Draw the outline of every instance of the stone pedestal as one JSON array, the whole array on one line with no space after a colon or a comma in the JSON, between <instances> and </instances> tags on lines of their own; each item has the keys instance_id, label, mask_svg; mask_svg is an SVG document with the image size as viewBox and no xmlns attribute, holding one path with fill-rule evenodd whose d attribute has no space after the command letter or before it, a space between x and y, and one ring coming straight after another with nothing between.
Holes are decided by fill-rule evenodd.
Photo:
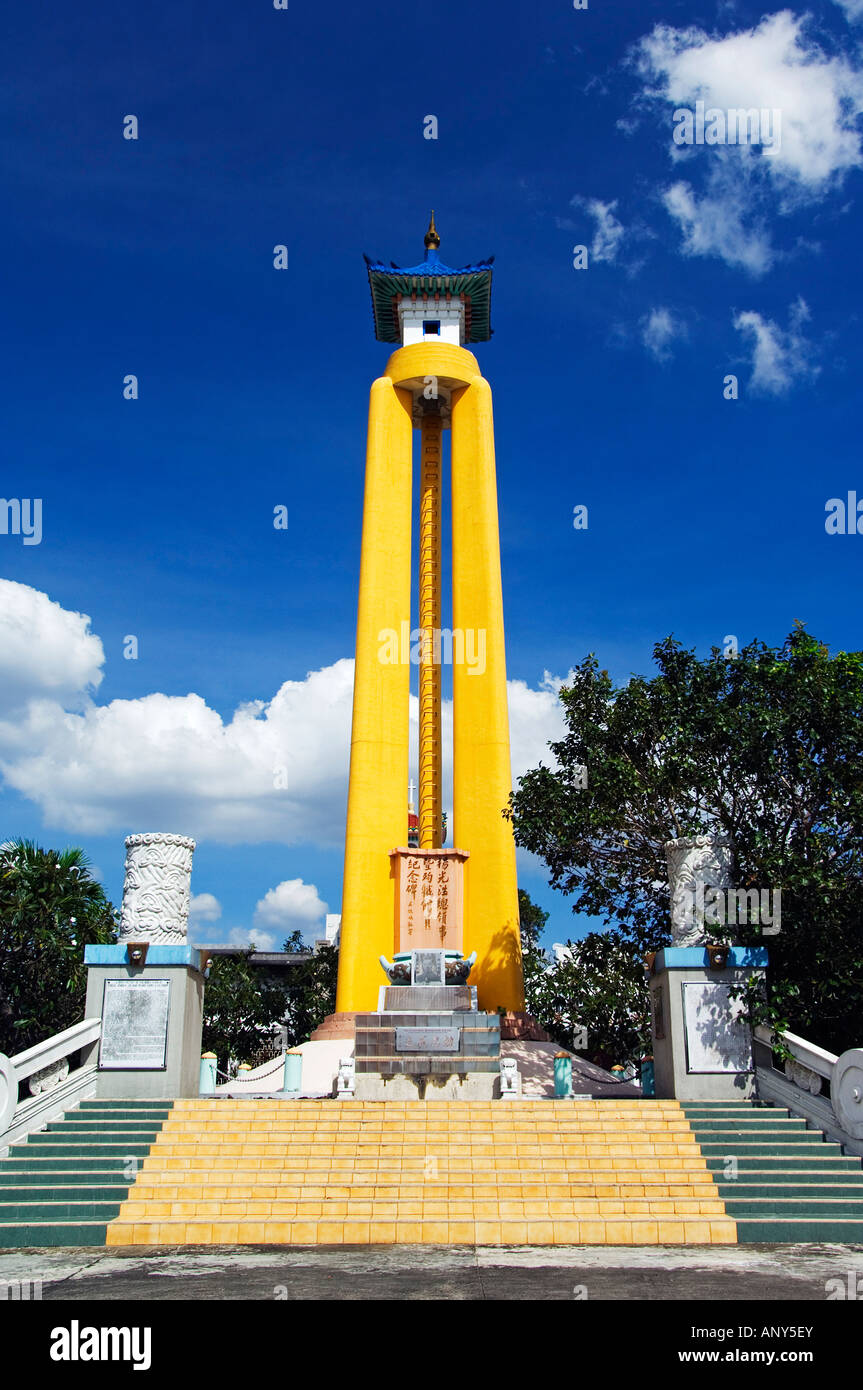
<instances>
[{"instance_id":1,"label":"stone pedestal","mask_svg":"<svg viewBox=\"0 0 863 1390\"><path fill-rule=\"evenodd\" d=\"M763 975L767 965L767 950L761 947L728 947L724 969L711 968L711 952L706 946L669 947L655 955L649 980L656 1097L682 1100L745 1099L753 1093L754 1079L751 1031L745 1021L737 1017L740 1007L729 998L729 988L757 975Z\"/></svg>"},{"instance_id":2,"label":"stone pedestal","mask_svg":"<svg viewBox=\"0 0 863 1390\"><path fill-rule=\"evenodd\" d=\"M154 833L130 835L126 841L125 882L118 944L86 946L85 963L88 969L86 1016L102 1018L101 1037L84 1060L98 1065L97 1096L113 1098L185 1098L199 1095L204 982L201 953L188 945L186 936L190 898L190 878L195 841L181 835Z\"/></svg>"},{"instance_id":3,"label":"stone pedestal","mask_svg":"<svg viewBox=\"0 0 863 1390\"><path fill-rule=\"evenodd\" d=\"M85 1017L102 1017L102 1036L83 1060L98 1063L98 1098L187 1098L199 1095L204 982L199 951L187 946L149 946L145 965L132 965L126 945L90 945L84 949L88 975Z\"/></svg>"},{"instance_id":4,"label":"stone pedestal","mask_svg":"<svg viewBox=\"0 0 863 1390\"><path fill-rule=\"evenodd\" d=\"M423 952L412 957L411 978L418 977L417 960L432 954L438 957L438 983L382 987L378 1013L356 1014L354 1097L361 1100L454 1099L488 1100L500 1096L500 1015L477 1011L474 992L468 984L442 984L445 952Z\"/></svg>"}]
</instances>

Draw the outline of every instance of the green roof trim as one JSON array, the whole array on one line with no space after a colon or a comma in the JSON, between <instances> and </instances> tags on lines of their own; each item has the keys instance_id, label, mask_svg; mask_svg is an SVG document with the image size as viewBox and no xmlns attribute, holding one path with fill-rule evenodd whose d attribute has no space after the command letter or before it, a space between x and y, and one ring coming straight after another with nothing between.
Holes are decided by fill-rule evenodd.
<instances>
[{"instance_id":1,"label":"green roof trim","mask_svg":"<svg viewBox=\"0 0 863 1390\"><path fill-rule=\"evenodd\" d=\"M445 295L462 299L465 307L465 341L472 343L487 341L491 338L490 313L492 273L490 260L460 269L447 268L432 251L420 265L403 269L395 266L387 267L366 257L372 300L376 340L398 344L401 340L398 310L399 300Z\"/></svg>"}]
</instances>

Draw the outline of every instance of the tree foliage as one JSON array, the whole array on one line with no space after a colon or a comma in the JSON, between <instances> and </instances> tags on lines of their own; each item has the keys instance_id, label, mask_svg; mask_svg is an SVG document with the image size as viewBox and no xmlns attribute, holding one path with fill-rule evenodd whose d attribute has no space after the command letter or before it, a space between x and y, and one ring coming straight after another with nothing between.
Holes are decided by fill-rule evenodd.
<instances>
[{"instance_id":1,"label":"tree foliage","mask_svg":"<svg viewBox=\"0 0 863 1390\"><path fill-rule=\"evenodd\" d=\"M306 960L293 966L287 977L285 1017L289 1048L307 1040L311 1034L335 1008L339 952L337 947L328 943L309 953ZM295 932L282 946L285 951L304 950L301 932Z\"/></svg>"},{"instance_id":2,"label":"tree foliage","mask_svg":"<svg viewBox=\"0 0 863 1390\"><path fill-rule=\"evenodd\" d=\"M284 1016L285 1000L283 988L267 979L261 970L250 963L249 957L255 948L251 945L247 951L230 956L215 956L205 985L202 1050L215 1052L219 1069L226 1074L240 1063L251 1060L260 1049L262 1043Z\"/></svg>"},{"instance_id":3,"label":"tree foliage","mask_svg":"<svg viewBox=\"0 0 863 1390\"><path fill-rule=\"evenodd\" d=\"M620 689L589 655L560 694L566 722L566 737L550 746L558 766L540 766L522 777L509 805L517 843L545 859L553 886L575 896L574 911L601 918L641 953L669 944L669 890L664 844L674 836L723 833L732 845L734 886L782 891L779 935L770 935L769 1003L762 1014L835 1051L860 1043L863 980L863 654L830 651L798 624L780 648L753 641L732 658L715 649L704 659L669 637L653 649L659 673L651 678L635 676ZM715 935L751 944L762 940L760 924L752 922Z\"/></svg>"},{"instance_id":4,"label":"tree foliage","mask_svg":"<svg viewBox=\"0 0 863 1390\"><path fill-rule=\"evenodd\" d=\"M205 987L203 1050L216 1052L220 1070L226 1073L243 1062L254 1062L264 1040L272 1034L276 1025L285 1025L289 1048L307 1040L312 1032L334 1009L339 950L329 944L311 952L304 944L301 932L295 931L283 944L284 951L305 957L277 973L265 965L254 965L249 958L256 948L251 944L246 952L215 958Z\"/></svg>"},{"instance_id":5,"label":"tree foliage","mask_svg":"<svg viewBox=\"0 0 863 1390\"><path fill-rule=\"evenodd\" d=\"M648 992L641 958L633 942L620 931L592 932L576 942L567 941L563 960L554 960L541 947L541 936L549 915L531 900L526 891L519 889L519 907L527 1010L561 1046L578 1051L600 1066L636 1064L649 1048L650 1033ZM587 1029L587 1048L577 1047L582 1029Z\"/></svg>"},{"instance_id":6,"label":"tree foliage","mask_svg":"<svg viewBox=\"0 0 863 1390\"><path fill-rule=\"evenodd\" d=\"M0 1051L13 1055L81 1021L84 1011L86 988L85 945L114 942L117 928L115 911L91 873L89 861L81 849L44 850L28 840L20 839L0 845Z\"/></svg>"}]
</instances>

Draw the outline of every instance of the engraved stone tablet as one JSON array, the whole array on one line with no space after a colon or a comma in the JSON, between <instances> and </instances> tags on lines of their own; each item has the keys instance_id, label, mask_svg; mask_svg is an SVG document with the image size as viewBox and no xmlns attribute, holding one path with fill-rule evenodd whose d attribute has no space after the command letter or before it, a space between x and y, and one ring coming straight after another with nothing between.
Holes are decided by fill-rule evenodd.
<instances>
[{"instance_id":1,"label":"engraved stone tablet","mask_svg":"<svg viewBox=\"0 0 863 1390\"><path fill-rule=\"evenodd\" d=\"M166 1056L170 981L166 979L106 979L104 989L99 1067L103 1069L166 1069Z\"/></svg>"},{"instance_id":2,"label":"engraved stone tablet","mask_svg":"<svg viewBox=\"0 0 863 1390\"><path fill-rule=\"evenodd\" d=\"M415 1052L433 1054L459 1052L461 1029L454 1027L446 1028L422 1027L396 1027L396 1052Z\"/></svg>"},{"instance_id":3,"label":"engraved stone tablet","mask_svg":"<svg viewBox=\"0 0 863 1390\"><path fill-rule=\"evenodd\" d=\"M683 1007L686 1034L687 1068L688 1073L730 1073L745 1072L752 1069L752 1046L750 1029L742 1013L742 1002L729 997L729 984L717 982L685 982L683 986Z\"/></svg>"}]
</instances>

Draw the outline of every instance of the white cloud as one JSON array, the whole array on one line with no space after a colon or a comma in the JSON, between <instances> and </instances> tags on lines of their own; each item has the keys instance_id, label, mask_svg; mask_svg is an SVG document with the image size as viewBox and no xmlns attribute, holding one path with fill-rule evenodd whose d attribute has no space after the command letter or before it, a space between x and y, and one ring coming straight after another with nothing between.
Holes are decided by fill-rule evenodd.
<instances>
[{"instance_id":1,"label":"white cloud","mask_svg":"<svg viewBox=\"0 0 863 1390\"><path fill-rule=\"evenodd\" d=\"M328 910L328 904L321 899L315 886L298 878L280 882L275 888L271 889L257 903L254 914L254 927L278 928L285 937L297 928L305 933L315 926L323 927L323 921Z\"/></svg>"},{"instance_id":2,"label":"white cloud","mask_svg":"<svg viewBox=\"0 0 863 1390\"><path fill-rule=\"evenodd\" d=\"M656 307L643 317L639 324L643 344L660 362L670 359L672 346L676 340L686 337L687 332L685 324L664 307Z\"/></svg>"},{"instance_id":3,"label":"white cloud","mask_svg":"<svg viewBox=\"0 0 863 1390\"><path fill-rule=\"evenodd\" d=\"M298 681L286 681L271 699L242 704L226 721L199 695L169 696L159 693L98 705L86 692L101 680L102 646L87 630L87 620L51 604L45 595L17 585L26 592L31 611L55 610L54 662L45 675L35 652L28 671L24 646L20 646L19 686L31 694L25 708L0 713L0 771L8 785L38 805L48 826L80 834L120 834L154 826L225 844L273 842L337 847L343 842L353 682L353 660L343 659ZM563 724L555 693L559 681L547 675L535 691L521 681L509 682L513 777L548 755L544 743L561 735ZM7 649L7 635L21 620L21 606L14 609L0 606L0 653ZM409 713L415 740L418 704L414 696ZM60 671L67 673L65 694L55 694ZM451 730L451 701L443 709L444 730ZM445 777L451 770L451 739L447 739Z\"/></svg>"},{"instance_id":4,"label":"white cloud","mask_svg":"<svg viewBox=\"0 0 863 1390\"><path fill-rule=\"evenodd\" d=\"M243 949L253 947L260 951L280 951L283 939L281 934L256 927L251 929L246 927L234 927L217 943L206 943L233 946Z\"/></svg>"},{"instance_id":5,"label":"white cloud","mask_svg":"<svg viewBox=\"0 0 863 1390\"><path fill-rule=\"evenodd\" d=\"M9 785L40 805L48 825L99 834L152 824L178 826L196 838L231 843L266 841L336 843L344 814L345 778L348 762L353 663L344 659L299 681L286 681L272 699L240 706L227 723L196 693L180 697L153 694L70 713L55 701L32 700L21 718L0 723L0 769Z\"/></svg>"},{"instance_id":6,"label":"white cloud","mask_svg":"<svg viewBox=\"0 0 863 1390\"><path fill-rule=\"evenodd\" d=\"M571 201L571 205L585 210L594 219L594 229L589 251L592 262L614 262L626 233L624 227L615 215L617 201L606 203L598 199L588 199L576 194Z\"/></svg>"},{"instance_id":7,"label":"white cloud","mask_svg":"<svg viewBox=\"0 0 863 1390\"><path fill-rule=\"evenodd\" d=\"M222 914L222 908L217 898L209 892L191 895L190 909L189 913L190 923L193 927L202 922L210 922L218 920Z\"/></svg>"},{"instance_id":8,"label":"white cloud","mask_svg":"<svg viewBox=\"0 0 863 1390\"><path fill-rule=\"evenodd\" d=\"M836 0L836 2L845 14L849 23L855 23L863 21L863 0Z\"/></svg>"},{"instance_id":9,"label":"white cloud","mask_svg":"<svg viewBox=\"0 0 863 1390\"><path fill-rule=\"evenodd\" d=\"M761 392L777 395L786 393L795 381L814 378L821 369L814 361L816 349L802 334L801 326L809 317L809 309L801 298L789 309L789 329L784 331L773 321L752 310L736 313L733 326L748 339L752 350L752 387Z\"/></svg>"},{"instance_id":10,"label":"white cloud","mask_svg":"<svg viewBox=\"0 0 863 1390\"><path fill-rule=\"evenodd\" d=\"M696 27L681 30L659 24L636 48L638 66L645 81L655 83L646 93L681 108L702 100L706 108L775 110L781 114L781 140L763 152L762 165L773 177L815 194L863 161L856 117L863 108L863 73L843 56L828 57L818 45L804 36L805 18L787 10L765 17L756 27L715 39ZM736 153L742 158L759 158L749 146L699 148L698 154Z\"/></svg>"},{"instance_id":11,"label":"white cloud","mask_svg":"<svg viewBox=\"0 0 863 1390\"><path fill-rule=\"evenodd\" d=\"M81 695L101 684L104 653L100 639L90 631L90 617L64 609L45 594L25 584L0 579L0 715L18 709L32 697L43 695L80 707Z\"/></svg>"},{"instance_id":12,"label":"white cloud","mask_svg":"<svg viewBox=\"0 0 863 1390\"><path fill-rule=\"evenodd\" d=\"M542 761L548 767L555 767L556 763L547 746L548 742L561 740L565 732L564 712L558 697L559 690L572 676L572 671L565 677L556 677L546 671L537 689L533 689L522 680L508 681L508 707L509 711L512 773L514 786L519 777Z\"/></svg>"},{"instance_id":13,"label":"white cloud","mask_svg":"<svg viewBox=\"0 0 863 1390\"><path fill-rule=\"evenodd\" d=\"M643 94L667 123L670 155L687 169L688 179L679 179L661 192L663 205L682 230L684 255L714 256L758 276L768 271L776 256L765 221L770 213L785 213L838 187L849 170L863 166L857 117L863 108L863 70L842 55L829 56L804 33L808 18L785 10L766 17L754 28L714 38L695 26L680 30L660 24L633 49L632 57L643 81ZM677 146L671 142L675 109L692 109L702 100L705 110L778 112L779 136L770 145L732 144Z\"/></svg>"},{"instance_id":14,"label":"white cloud","mask_svg":"<svg viewBox=\"0 0 863 1390\"><path fill-rule=\"evenodd\" d=\"M708 177L706 194L699 199L688 182L678 180L663 191L662 199L667 211L678 224L683 234L682 253L693 256L717 256L732 266L738 266L757 276L766 272L773 264L774 254L769 235L761 219L752 219L751 205L746 195L746 180L727 176L726 165L716 164Z\"/></svg>"}]
</instances>

